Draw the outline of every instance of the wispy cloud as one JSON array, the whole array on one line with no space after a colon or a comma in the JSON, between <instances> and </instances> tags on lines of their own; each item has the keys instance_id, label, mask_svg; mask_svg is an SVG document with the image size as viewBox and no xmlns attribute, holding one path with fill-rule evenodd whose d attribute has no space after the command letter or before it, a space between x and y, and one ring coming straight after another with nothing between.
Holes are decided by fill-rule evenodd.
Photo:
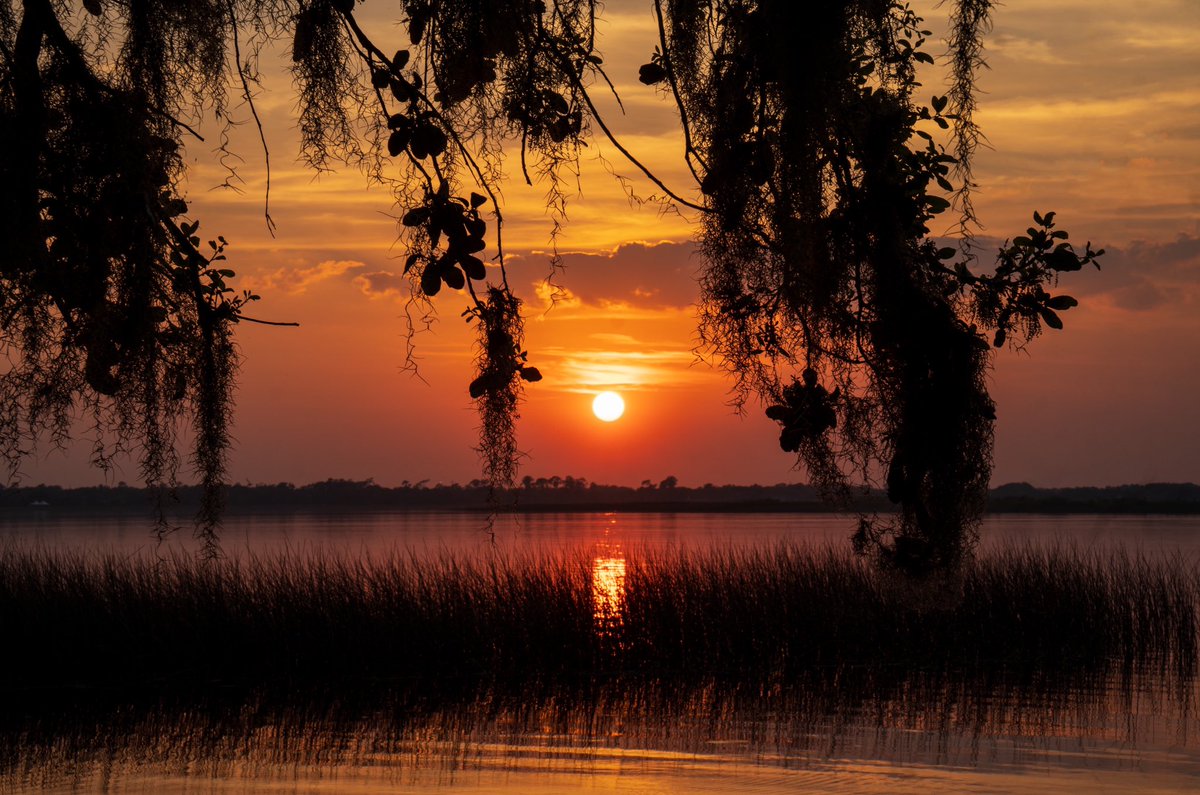
<instances>
[{"instance_id":1,"label":"wispy cloud","mask_svg":"<svg viewBox=\"0 0 1200 795\"><path fill-rule=\"evenodd\" d=\"M1096 295L1106 297L1116 308L1137 312L1152 310L1193 313L1200 299L1200 237L1181 235L1169 243L1155 243L1137 242L1125 248L1110 250L1102 260L1102 271L1089 279L1075 278L1082 290L1094 290Z\"/></svg>"},{"instance_id":2,"label":"wispy cloud","mask_svg":"<svg viewBox=\"0 0 1200 795\"><path fill-rule=\"evenodd\" d=\"M388 271L374 271L357 275L354 279L354 283L368 298L378 298L395 297L409 294L409 281L405 276Z\"/></svg>"},{"instance_id":3,"label":"wispy cloud","mask_svg":"<svg viewBox=\"0 0 1200 795\"><path fill-rule=\"evenodd\" d=\"M711 382L717 375L708 365L701 363L690 349L661 347L623 350L545 348L538 350L539 361L544 362L545 387L561 392L574 393L591 393L605 389L619 389L627 391L652 390L658 392L667 388Z\"/></svg>"},{"instance_id":4,"label":"wispy cloud","mask_svg":"<svg viewBox=\"0 0 1200 795\"><path fill-rule=\"evenodd\" d=\"M348 275L367 267L364 262L353 260L326 260L310 267L296 268L280 268L268 273L247 277L247 282L252 284L256 290L284 292L293 295L302 294L316 284Z\"/></svg>"},{"instance_id":5,"label":"wispy cloud","mask_svg":"<svg viewBox=\"0 0 1200 795\"><path fill-rule=\"evenodd\" d=\"M632 242L607 251L566 253L562 255L563 272L550 285L542 279L530 282L531 296L547 307L552 304L557 308L601 307L623 315L647 309L688 308L695 304L698 294L694 273L702 266L692 243L658 243ZM522 266L534 266L544 254L535 251L521 259Z\"/></svg>"},{"instance_id":6,"label":"wispy cloud","mask_svg":"<svg viewBox=\"0 0 1200 795\"><path fill-rule=\"evenodd\" d=\"M1060 65L1069 63L1060 52L1051 47L1050 43L1045 40L1021 37L1009 34L999 34L988 41L988 50L1021 61L1053 65Z\"/></svg>"},{"instance_id":7,"label":"wispy cloud","mask_svg":"<svg viewBox=\"0 0 1200 795\"><path fill-rule=\"evenodd\" d=\"M598 332L589 335L589 339L604 343L626 345L638 345L638 340L632 336L627 334Z\"/></svg>"}]
</instances>

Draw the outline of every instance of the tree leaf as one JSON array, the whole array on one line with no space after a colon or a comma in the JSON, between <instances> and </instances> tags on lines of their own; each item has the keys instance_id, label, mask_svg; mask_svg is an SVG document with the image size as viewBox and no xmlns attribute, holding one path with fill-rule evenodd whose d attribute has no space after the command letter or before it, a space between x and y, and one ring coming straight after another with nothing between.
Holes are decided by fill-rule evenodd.
<instances>
[{"instance_id":1,"label":"tree leaf","mask_svg":"<svg viewBox=\"0 0 1200 795\"><path fill-rule=\"evenodd\" d=\"M456 290L460 290L464 288L465 284L465 278L463 272L456 266L451 264L442 268L441 277L449 287Z\"/></svg>"},{"instance_id":2,"label":"tree leaf","mask_svg":"<svg viewBox=\"0 0 1200 795\"><path fill-rule=\"evenodd\" d=\"M427 156L439 156L445 151L448 141L446 134L435 125L429 122L424 122L414 130L410 144L410 149L415 157L422 160Z\"/></svg>"},{"instance_id":3,"label":"tree leaf","mask_svg":"<svg viewBox=\"0 0 1200 795\"><path fill-rule=\"evenodd\" d=\"M943 212L948 209L951 205L949 201L941 197L935 196L925 196L925 202L932 214L937 214Z\"/></svg>"},{"instance_id":4,"label":"tree leaf","mask_svg":"<svg viewBox=\"0 0 1200 795\"><path fill-rule=\"evenodd\" d=\"M408 144L410 136L407 130L401 129L397 129L390 134L387 144L388 152L393 157L397 157L404 151Z\"/></svg>"},{"instance_id":5,"label":"tree leaf","mask_svg":"<svg viewBox=\"0 0 1200 795\"><path fill-rule=\"evenodd\" d=\"M400 102L408 102L415 98L416 94L412 86L405 80L401 78L391 80L390 89L395 99Z\"/></svg>"},{"instance_id":6,"label":"tree leaf","mask_svg":"<svg viewBox=\"0 0 1200 795\"><path fill-rule=\"evenodd\" d=\"M505 378L496 373L490 372L479 376L472 381L469 386L469 393L471 397L477 399L492 391L503 389L507 382Z\"/></svg>"},{"instance_id":7,"label":"tree leaf","mask_svg":"<svg viewBox=\"0 0 1200 795\"><path fill-rule=\"evenodd\" d=\"M468 277L474 280L482 280L486 278L486 268L483 262L478 258L469 254L465 254L460 256L458 261L462 266Z\"/></svg>"},{"instance_id":8,"label":"tree leaf","mask_svg":"<svg viewBox=\"0 0 1200 795\"><path fill-rule=\"evenodd\" d=\"M1055 310L1066 310L1078 306L1078 301L1070 295L1059 295L1053 297L1046 301L1046 306Z\"/></svg>"},{"instance_id":9,"label":"tree leaf","mask_svg":"<svg viewBox=\"0 0 1200 795\"><path fill-rule=\"evenodd\" d=\"M1063 323L1060 317L1053 310L1043 306L1038 309L1040 316L1047 326L1056 329L1063 329Z\"/></svg>"},{"instance_id":10,"label":"tree leaf","mask_svg":"<svg viewBox=\"0 0 1200 795\"><path fill-rule=\"evenodd\" d=\"M409 227L416 227L422 225L428 220L430 213L430 208L426 206L412 209L405 213L401 221L404 226Z\"/></svg>"},{"instance_id":11,"label":"tree leaf","mask_svg":"<svg viewBox=\"0 0 1200 795\"><path fill-rule=\"evenodd\" d=\"M437 267L432 262L427 264L422 274L421 281L422 290L426 296L431 297L437 295L441 288L442 281Z\"/></svg>"},{"instance_id":12,"label":"tree leaf","mask_svg":"<svg viewBox=\"0 0 1200 795\"><path fill-rule=\"evenodd\" d=\"M1047 258L1047 262L1054 270L1062 272L1071 272L1080 270L1084 264L1068 244L1062 244L1049 254Z\"/></svg>"},{"instance_id":13,"label":"tree leaf","mask_svg":"<svg viewBox=\"0 0 1200 795\"><path fill-rule=\"evenodd\" d=\"M659 83L667 79L667 72L661 65L655 62L650 62L639 67L639 79L643 84L652 85Z\"/></svg>"}]
</instances>

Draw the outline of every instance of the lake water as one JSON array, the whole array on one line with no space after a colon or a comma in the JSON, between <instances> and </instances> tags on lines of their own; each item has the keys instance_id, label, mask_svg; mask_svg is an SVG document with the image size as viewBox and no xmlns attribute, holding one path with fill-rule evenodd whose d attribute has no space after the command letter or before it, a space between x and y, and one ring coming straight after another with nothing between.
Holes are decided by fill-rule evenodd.
<instances>
[{"instance_id":1,"label":"lake water","mask_svg":"<svg viewBox=\"0 0 1200 795\"><path fill-rule=\"evenodd\" d=\"M331 513L249 514L230 516L221 532L223 550L232 556L244 553L317 552L381 555L395 553L466 552L547 550L603 544L639 547L762 546L783 541L816 545L845 543L855 528L855 516L830 513L546 513L499 516L491 527L480 513L429 512ZM980 533L982 549L1011 544L1067 544L1082 550L1102 551L1116 546L1153 553L1200 555L1200 515L1052 515L1008 514L985 517ZM151 535L145 515L92 515L24 509L0 517L0 541L49 546L161 554L195 549L185 526L161 543Z\"/></svg>"},{"instance_id":2,"label":"lake water","mask_svg":"<svg viewBox=\"0 0 1200 795\"><path fill-rule=\"evenodd\" d=\"M1200 792L1200 691L1196 677L1115 668L1060 677L1027 672L982 680L908 670L898 660L895 670L817 672L802 681L744 685L734 671L714 680L607 685L555 683L461 700L411 697L398 704L382 692L301 704L264 697L222 697L212 704L141 704L99 711L73 710L71 697L56 693L56 714L71 713L72 719L11 726L0 738L0 792L237 793L629 793L808 792L953 793ZM845 545L855 519L835 514L542 514L503 518L488 533L479 514L259 514L230 518L222 536L228 556L287 554L352 556L521 554L583 549L591 557L597 616L620 613L626 552L659 548L764 547L782 542ZM1200 559L1200 517L1030 516L990 516L982 526L982 554L1012 545L1065 545L1096 556L1121 548L1156 558ZM24 511L0 519L0 539L12 545L157 555L190 548L186 530L159 546L141 517L88 517Z\"/></svg>"}]
</instances>

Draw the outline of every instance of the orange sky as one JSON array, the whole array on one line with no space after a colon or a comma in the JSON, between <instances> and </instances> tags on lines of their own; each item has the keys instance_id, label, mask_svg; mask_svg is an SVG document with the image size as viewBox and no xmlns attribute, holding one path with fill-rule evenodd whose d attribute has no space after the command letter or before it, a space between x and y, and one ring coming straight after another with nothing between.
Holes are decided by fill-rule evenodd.
<instances>
[{"instance_id":1,"label":"orange sky","mask_svg":"<svg viewBox=\"0 0 1200 795\"><path fill-rule=\"evenodd\" d=\"M1192 0L1147 0L1140 4L1011 0L997 10L979 119L993 147L977 155L978 209L988 235L1001 238L1022 232L1033 209L1057 211L1061 228L1107 248L1103 272L1074 274L1063 286L1082 303L1065 316L1066 331L1046 333L1026 354L999 353L992 388L999 407L994 482L1025 480L1044 486L1200 479L1200 355L1200 145L1200 6ZM373 478L388 485L406 480L465 481L478 476L467 328L458 317L466 297L446 291L436 299L439 322L415 338L423 381L399 371L405 348L405 288L400 289L391 198L352 169L316 178L295 160L294 98L281 59L268 55L266 88L257 100L272 144L274 238L260 219L264 185L261 154L248 126L235 134L244 194L211 189L224 178L209 142L192 146L188 195L203 230L229 239L231 265L264 296L254 315L302 322L299 330L248 326L239 333L244 358L230 475L237 481L303 483L328 477ZM511 277L528 303L527 348L546 380L529 388L520 428L524 475L581 475L595 481L629 483L676 474L685 485L806 480L776 444L777 430L756 405L741 419L726 406L728 382L693 353L696 258L690 218L632 204L608 170L627 176L639 197L654 192L609 146L592 144L581 163L580 194L572 198L559 246L569 253L563 282L572 298L551 309L542 298L550 229L540 185L530 189L514 178L503 185ZM626 118L605 106L622 138L673 186L686 187L671 104L635 78L654 46L647 2L608 2L599 46L628 111ZM106 479L87 465L86 447L68 454L43 453L25 468L24 483L92 484ZM611 425L591 417L590 398L603 387L625 394L627 415ZM378 0L369 0L360 13L385 47L404 44ZM137 480L132 462L108 480ZM934 27L943 11L927 10Z\"/></svg>"}]
</instances>

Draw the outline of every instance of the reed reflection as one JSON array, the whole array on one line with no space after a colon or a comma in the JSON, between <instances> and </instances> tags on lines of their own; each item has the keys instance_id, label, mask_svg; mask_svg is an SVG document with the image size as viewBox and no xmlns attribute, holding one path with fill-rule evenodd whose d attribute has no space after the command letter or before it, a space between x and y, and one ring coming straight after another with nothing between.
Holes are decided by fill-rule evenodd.
<instances>
[{"instance_id":1,"label":"reed reflection","mask_svg":"<svg viewBox=\"0 0 1200 795\"><path fill-rule=\"evenodd\" d=\"M470 768L488 790L505 795L598 788L618 775L644 774L668 781L656 791L732 791L750 775L767 773L778 787L755 791L784 793L812 789L837 774L850 792L896 792L897 774L933 793L973 791L1077 792L1079 773L1102 774L1111 785L1089 791L1193 793L1198 752L1195 719L1188 704L1148 679L1130 681L1120 676L1058 683L963 680L915 671L842 670L774 687L709 678L683 682L638 680L506 687L505 683L444 698L369 690L310 700L295 692L226 702L84 712L26 728L18 742L0 745L0 791L93 791L213 793L215 782L239 786L238 791L277 791L284 783L302 789L353 793L455 791L454 774Z\"/></svg>"}]
</instances>

